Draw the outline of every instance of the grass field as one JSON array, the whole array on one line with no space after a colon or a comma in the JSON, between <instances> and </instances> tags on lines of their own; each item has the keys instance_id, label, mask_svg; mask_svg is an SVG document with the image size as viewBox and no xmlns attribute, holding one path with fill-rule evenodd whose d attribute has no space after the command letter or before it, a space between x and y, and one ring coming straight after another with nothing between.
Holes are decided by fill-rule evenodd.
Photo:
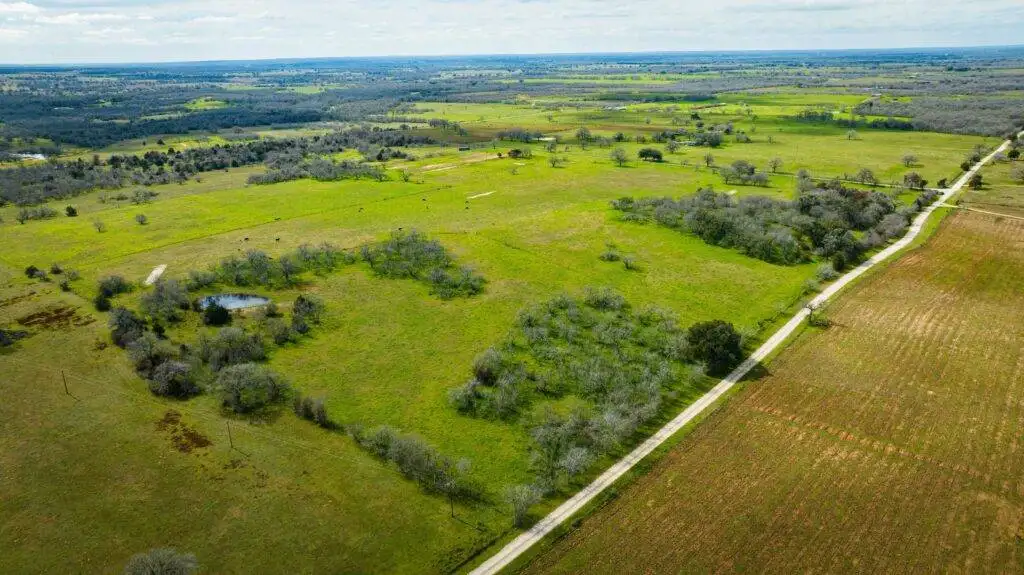
<instances>
[{"instance_id":1,"label":"grass field","mask_svg":"<svg viewBox=\"0 0 1024 575\"><path fill-rule=\"evenodd\" d=\"M1020 479L1023 365L1021 329L1017 312L1024 303L1023 221L967 212L949 217L933 240L857 286L827 311L834 324L829 330L807 332L767 366L768 375L751 383L661 459L646 476L624 490L522 571L612 573L640 564L649 572L1018 572L1024 567L1024 498Z\"/></svg>"},{"instance_id":2,"label":"grass field","mask_svg":"<svg viewBox=\"0 0 1024 575\"><path fill-rule=\"evenodd\" d=\"M519 310L563 292L578 294L587 286L613 286L635 306L658 305L672 310L682 325L706 319L727 319L757 340L756 326L797 305L817 265L775 266L661 227L621 223L608 202L622 196L681 196L707 185L728 189L703 161L706 148L684 148L661 163L612 164L609 148L563 143L555 154L568 162L552 168L542 146L533 146L533 159L496 158L516 144L485 141L500 129L519 126L569 136L583 123L600 135L649 133L671 127L668 107L639 105L620 111L586 108L549 112L531 106L429 103L427 117L462 121L478 147L469 153L438 146L409 150L420 159L387 165L410 171L412 181L295 181L265 186L244 185L258 167L202 174L202 181L153 187L159 194L153 203L99 202L99 192L51 203L61 217L19 225L14 206L0 208L0 325L16 326L38 311L76 309L74 317L31 327L32 336L0 354L0 387L12 400L0 403L0 534L0 571L111 572L138 550L165 544L195 552L208 572L448 572L514 531L500 495L506 485L529 481L529 438L522 427L461 416L448 404L447 391L468 379L474 356L505 337ZM183 403L153 398L121 350L97 345L107 340L106 315L91 311L96 279L114 272L139 282L157 265L168 264L167 277L177 278L250 248L278 255L305 242L327 241L350 249L400 228L417 228L438 239L488 280L484 295L442 302L418 282L378 279L359 263L291 290L266 293L286 305L302 292L316 293L328 303L324 324L310 338L274 351L268 364L304 393L325 397L331 415L346 424L390 425L419 435L451 458L467 457L491 498L478 505L455 505L459 520L450 518L447 501L425 493L342 435L323 432L285 412L265 422L232 420L234 451L217 400L206 395ZM719 166L744 158L762 166L775 156L784 163L767 188L739 187L735 193L793 197L793 172L804 166L820 177L840 176L868 166L884 181L910 171L898 161L909 150L921 159L915 169L931 180L954 176L961 159L984 138L936 134L863 131L859 140L848 140L843 130L787 122L785 115L806 105L851 105L848 94L783 95L773 116L768 95L758 96L764 117L754 122L737 101L710 115L708 123L733 122L752 133L754 144L729 143L712 151ZM58 293L55 283L29 282L21 272L31 264L47 269L54 262L83 273L72 294ZM637 259L639 272L597 260L608 242ZM112 146L103 153L135 153L154 148L156 137ZM222 139L183 136L164 145L210 145ZM186 341L198 327L193 321L170 332ZM273 133L292 136L323 132L320 125ZM621 143L633 159L644 143ZM62 216L68 203L79 208L77 219ZM40 563L41 549L63 549ZM63 395L62 371L75 398ZM137 306L139 292L118 301ZM133 220L142 212L150 221L144 227ZM551 499L536 508L540 513L558 503ZM94 219L107 225L104 234L93 228ZM692 398L679 397L673 410Z\"/></svg>"},{"instance_id":3,"label":"grass field","mask_svg":"<svg viewBox=\"0 0 1024 575\"><path fill-rule=\"evenodd\" d=\"M1024 183L1014 179L1011 174L1014 168L1023 164L1019 161L998 163L989 166L981 173L986 184L979 190L966 190L960 197L960 204L971 208L1019 216L1024 216Z\"/></svg>"}]
</instances>

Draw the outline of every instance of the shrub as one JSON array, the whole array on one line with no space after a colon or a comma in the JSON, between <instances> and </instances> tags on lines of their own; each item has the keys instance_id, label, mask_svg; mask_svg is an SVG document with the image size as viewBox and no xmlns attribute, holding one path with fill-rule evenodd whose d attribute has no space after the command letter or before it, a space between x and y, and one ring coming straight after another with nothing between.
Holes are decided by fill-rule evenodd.
<instances>
[{"instance_id":1,"label":"shrub","mask_svg":"<svg viewBox=\"0 0 1024 575\"><path fill-rule=\"evenodd\" d=\"M175 356L175 350L168 341L160 340L153 332L142 332L140 336L129 342L126 347L129 356L133 363L136 370L145 377L149 378L157 367Z\"/></svg>"},{"instance_id":2,"label":"shrub","mask_svg":"<svg viewBox=\"0 0 1024 575\"><path fill-rule=\"evenodd\" d=\"M296 394L293 399L293 409L297 416L301 418L315 423L322 428L330 429L337 426L329 419L326 409L324 399L314 399L310 397Z\"/></svg>"},{"instance_id":3,"label":"shrub","mask_svg":"<svg viewBox=\"0 0 1024 575\"><path fill-rule=\"evenodd\" d=\"M585 295L584 302L589 306L599 310L620 310L628 307L625 298L610 288L587 288Z\"/></svg>"},{"instance_id":4,"label":"shrub","mask_svg":"<svg viewBox=\"0 0 1024 575\"><path fill-rule=\"evenodd\" d=\"M167 322L176 322L181 320L184 312L190 308L190 301L187 289L176 280L161 280L157 281L152 291L142 296L140 304L142 311L155 320Z\"/></svg>"},{"instance_id":5,"label":"shrub","mask_svg":"<svg viewBox=\"0 0 1024 575\"><path fill-rule=\"evenodd\" d=\"M304 322L316 324L320 323L322 314L325 308L324 302L315 296L302 294L298 296L293 306L292 314L294 319L300 319Z\"/></svg>"},{"instance_id":6,"label":"shrub","mask_svg":"<svg viewBox=\"0 0 1024 575\"><path fill-rule=\"evenodd\" d=\"M816 275L817 278L822 281L831 281L839 277L839 274L830 263L824 263L817 268Z\"/></svg>"},{"instance_id":7,"label":"shrub","mask_svg":"<svg viewBox=\"0 0 1024 575\"><path fill-rule=\"evenodd\" d=\"M112 331L112 339L115 344L123 348L141 337L145 330L145 322L134 312L123 307L119 307L113 310L109 319L108 324Z\"/></svg>"},{"instance_id":8,"label":"shrub","mask_svg":"<svg viewBox=\"0 0 1024 575\"><path fill-rule=\"evenodd\" d=\"M203 324L213 326L224 326L231 322L231 315L229 310L215 302L210 302L203 310Z\"/></svg>"},{"instance_id":9,"label":"shrub","mask_svg":"<svg viewBox=\"0 0 1024 575\"><path fill-rule=\"evenodd\" d=\"M416 482L428 492L441 493L457 499L482 499L482 489L468 477L469 462L465 460L455 462L439 453L420 438L410 435L403 435L389 427L383 426L369 432L356 434L355 439L359 445L382 459L394 463L403 475Z\"/></svg>"},{"instance_id":10,"label":"shrub","mask_svg":"<svg viewBox=\"0 0 1024 575\"><path fill-rule=\"evenodd\" d=\"M41 272L39 268L34 265L29 265L24 271L27 278L34 279L37 275L37 274Z\"/></svg>"},{"instance_id":11,"label":"shrub","mask_svg":"<svg viewBox=\"0 0 1024 575\"><path fill-rule=\"evenodd\" d=\"M77 209L73 206L68 205L70 206L66 206L65 211L67 217L77 217L78 213Z\"/></svg>"},{"instance_id":12,"label":"shrub","mask_svg":"<svg viewBox=\"0 0 1024 575\"><path fill-rule=\"evenodd\" d=\"M266 358L266 352L262 338L259 334L250 334L239 328L227 327L221 329L211 338L201 334L199 342L199 357L208 364L215 371L219 371L224 368L233 365L261 361Z\"/></svg>"},{"instance_id":13,"label":"shrub","mask_svg":"<svg viewBox=\"0 0 1024 575\"><path fill-rule=\"evenodd\" d=\"M123 277L114 275L101 279L98 286L99 293L108 298L133 291L135 286L124 279Z\"/></svg>"},{"instance_id":14,"label":"shrub","mask_svg":"<svg viewBox=\"0 0 1024 575\"><path fill-rule=\"evenodd\" d=\"M210 271L192 270L189 273L189 278L187 284L187 289L192 290L200 290L211 286L215 284L217 280L217 277L215 273Z\"/></svg>"},{"instance_id":15,"label":"shrub","mask_svg":"<svg viewBox=\"0 0 1024 575\"><path fill-rule=\"evenodd\" d=\"M149 381L149 389L156 395L168 397L185 398L199 393L200 389L195 380L192 368L189 364L176 360L169 360L162 363L155 368Z\"/></svg>"},{"instance_id":16,"label":"shrub","mask_svg":"<svg viewBox=\"0 0 1024 575\"><path fill-rule=\"evenodd\" d=\"M102 293L98 293L95 297L93 301L95 309L101 312L105 312L110 310L112 305L110 299Z\"/></svg>"},{"instance_id":17,"label":"shrub","mask_svg":"<svg viewBox=\"0 0 1024 575\"><path fill-rule=\"evenodd\" d=\"M741 337L732 324L721 320L713 320L695 324L688 329L687 338L692 360L706 364L709 374L716 375L724 375L742 361Z\"/></svg>"},{"instance_id":18,"label":"shrub","mask_svg":"<svg viewBox=\"0 0 1024 575\"><path fill-rule=\"evenodd\" d=\"M627 256L622 259L625 270L635 271L639 269L639 267L634 257L630 256Z\"/></svg>"},{"instance_id":19,"label":"shrub","mask_svg":"<svg viewBox=\"0 0 1024 575\"><path fill-rule=\"evenodd\" d=\"M59 281L59 288L64 292L70 292L72 288L70 280L66 278Z\"/></svg>"},{"instance_id":20,"label":"shrub","mask_svg":"<svg viewBox=\"0 0 1024 575\"><path fill-rule=\"evenodd\" d=\"M151 550L146 553L137 554L130 558L124 570L124 575L190 575L198 570L198 564L194 555L190 554L180 554L170 548L160 548Z\"/></svg>"},{"instance_id":21,"label":"shrub","mask_svg":"<svg viewBox=\"0 0 1024 575\"><path fill-rule=\"evenodd\" d=\"M59 275L64 273L64 271L62 267L58 264L56 263L52 263L50 269L50 273L55 275Z\"/></svg>"},{"instance_id":22,"label":"shrub","mask_svg":"<svg viewBox=\"0 0 1024 575\"><path fill-rule=\"evenodd\" d=\"M506 368L506 361L502 353L493 347L490 347L477 357L474 362L473 371L476 380L484 385L491 386L496 384L500 376Z\"/></svg>"},{"instance_id":23,"label":"shrub","mask_svg":"<svg viewBox=\"0 0 1024 575\"><path fill-rule=\"evenodd\" d=\"M291 327L279 318L271 318L266 321L264 325L267 333L271 339L275 344L280 346L295 340L295 333Z\"/></svg>"},{"instance_id":24,"label":"shrub","mask_svg":"<svg viewBox=\"0 0 1024 575\"><path fill-rule=\"evenodd\" d=\"M613 248L609 246L599 257L600 261L611 262L619 261L621 258L620 254Z\"/></svg>"},{"instance_id":25,"label":"shrub","mask_svg":"<svg viewBox=\"0 0 1024 575\"><path fill-rule=\"evenodd\" d=\"M236 413L250 413L264 408L282 399L288 391L289 387L280 376L266 368L252 363L243 363L224 368L218 375L216 383L223 405Z\"/></svg>"}]
</instances>

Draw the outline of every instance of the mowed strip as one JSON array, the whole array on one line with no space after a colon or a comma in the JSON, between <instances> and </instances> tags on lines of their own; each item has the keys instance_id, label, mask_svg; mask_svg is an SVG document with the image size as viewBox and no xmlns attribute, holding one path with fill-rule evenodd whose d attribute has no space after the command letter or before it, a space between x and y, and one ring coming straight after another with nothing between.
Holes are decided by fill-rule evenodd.
<instances>
[{"instance_id":1,"label":"mowed strip","mask_svg":"<svg viewBox=\"0 0 1024 575\"><path fill-rule=\"evenodd\" d=\"M749 571L900 572L1020 572L1024 565L1024 324L1019 315L1024 299L1024 221L962 211L950 217L933 241L857 287L829 310L835 325L826 331L804 335L769 366L770 375L752 383L672 450L643 477L523 569L530 573L693 572Z\"/></svg>"}]
</instances>

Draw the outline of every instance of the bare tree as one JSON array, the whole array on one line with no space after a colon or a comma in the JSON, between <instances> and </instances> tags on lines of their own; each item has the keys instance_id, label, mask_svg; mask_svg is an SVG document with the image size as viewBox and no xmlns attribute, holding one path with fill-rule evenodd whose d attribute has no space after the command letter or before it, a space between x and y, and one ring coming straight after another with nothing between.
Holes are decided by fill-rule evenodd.
<instances>
[{"instance_id":1,"label":"bare tree","mask_svg":"<svg viewBox=\"0 0 1024 575\"><path fill-rule=\"evenodd\" d=\"M623 148L620 147L613 150L610 156L613 161L620 167L624 166L628 161L628 155Z\"/></svg>"}]
</instances>

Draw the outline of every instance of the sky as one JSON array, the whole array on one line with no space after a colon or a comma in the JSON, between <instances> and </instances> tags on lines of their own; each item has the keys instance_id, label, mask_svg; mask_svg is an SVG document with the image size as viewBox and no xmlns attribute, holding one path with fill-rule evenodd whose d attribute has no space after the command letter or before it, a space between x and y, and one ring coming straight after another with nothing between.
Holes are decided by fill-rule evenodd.
<instances>
[{"instance_id":1,"label":"sky","mask_svg":"<svg viewBox=\"0 0 1024 575\"><path fill-rule=\"evenodd\" d=\"M610 52L823 49L1010 45L1024 44L1024 0L635 0L628 2L605 0L344 0L326 2L305 0L0 0L0 63L94 63L359 56Z\"/></svg>"}]
</instances>

